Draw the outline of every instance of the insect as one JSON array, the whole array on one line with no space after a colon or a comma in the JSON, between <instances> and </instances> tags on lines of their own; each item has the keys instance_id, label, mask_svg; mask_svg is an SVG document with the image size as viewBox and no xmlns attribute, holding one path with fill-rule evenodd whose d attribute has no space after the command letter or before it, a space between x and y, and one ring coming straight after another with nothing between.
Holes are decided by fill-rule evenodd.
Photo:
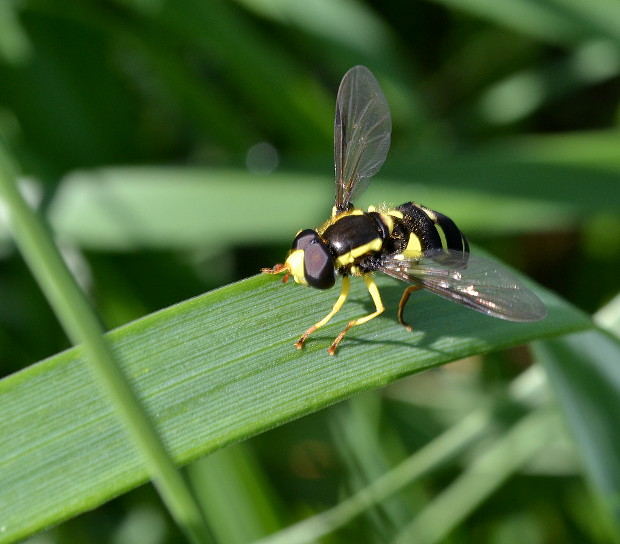
<instances>
[{"instance_id":1,"label":"insect","mask_svg":"<svg viewBox=\"0 0 620 544\"><path fill-rule=\"evenodd\" d=\"M538 321L546 316L546 308L540 299L509 272L498 264L470 254L467 238L448 217L412 201L396 207L370 207L367 212L353 206L352 201L362 193L384 162L389 149L391 134L391 118L388 103L372 73L364 66L355 66L345 74L339 88L336 104L334 132L335 184L335 202L330 219L317 229L300 230L293 241L285 263L261 270L265 274L285 273L283 283L292 275L295 282L319 289L328 289L334 286L337 274L342 276L341 292L331 311L321 320L308 329L294 345L299 349L313 332L327 324L343 305L349 293L351 275L363 278L375 306L375 311L348 323L326 351L332 356L345 335L351 328L369 321L381 314L385 309L372 273L380 272L410 284L404 291L398 307L398 321L410 330L411 326L403 320L403 311L412 291L422 288L485 314L512 321Z\"/></svg>"}]
</instances>

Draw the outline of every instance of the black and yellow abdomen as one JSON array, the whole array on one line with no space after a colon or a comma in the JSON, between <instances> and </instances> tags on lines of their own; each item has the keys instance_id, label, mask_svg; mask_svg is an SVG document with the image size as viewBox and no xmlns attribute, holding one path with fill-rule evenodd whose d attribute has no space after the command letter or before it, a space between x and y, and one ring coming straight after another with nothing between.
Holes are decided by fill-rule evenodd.
<instances>
[{"instance_id":1,"label":"black and yellow abdomen","mask_svg":"<svg viewBox=\"0 0 620 544\"><path fill-rule=\"evenodd\" d=\"M467 239L451 219L440 213L413 202L409 202L399 206L394 210L387 212L396 217L396 225L385 248L385 252L391 254L403 254L407 257L432 250L448 249L466 253L470 252Z\"/></svg>"}]
</instances>

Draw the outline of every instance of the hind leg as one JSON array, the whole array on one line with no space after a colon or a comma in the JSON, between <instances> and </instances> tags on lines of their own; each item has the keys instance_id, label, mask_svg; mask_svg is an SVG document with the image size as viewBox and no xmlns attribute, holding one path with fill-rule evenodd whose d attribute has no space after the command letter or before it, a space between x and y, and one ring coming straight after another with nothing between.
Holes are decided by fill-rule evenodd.
<instances>
[{"instance_id":1,"label":"hind leg","mask_svg":"<svg viewBox=\"0 0 620 544\"><path fill-rule=\"evenodd\" d=\"M403 320L403 314L404 308L411 294L416 291L422 288L419 286L408 286L403 293L403 294L399 303L398 312L398 318L400 323L408 329L406 330L412 331L412 326Z\"/></svg>"}]
</instances>

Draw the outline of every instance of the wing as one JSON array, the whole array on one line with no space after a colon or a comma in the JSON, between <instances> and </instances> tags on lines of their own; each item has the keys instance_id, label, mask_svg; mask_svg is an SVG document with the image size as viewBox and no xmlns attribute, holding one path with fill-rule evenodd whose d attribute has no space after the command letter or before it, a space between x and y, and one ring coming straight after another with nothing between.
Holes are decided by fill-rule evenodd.
<instances>
[{"instance_id":1,"label":"wing","mask_svg":"<svg viewBox=\"0 0 620 544\"><path fill-rule=\"evenodd\" d=\"M538 297L505 268L495 262L471 254L449 250L434 250L412 259L399 259L395 256L387 257L384 263L379 269L383 273L406 282L418 285L434 293L478 311L492 316L512 321L528 322L543 319L547 313L546 307Z\"/></svg>"},{"instance_id":2,"label":"wing","mask_svg":"<svg viewBox=\"0 0 620 544\"><path fill-rule=\"evenodd\" d=\"M371 178L380 168L384 162L390 146L391 118L388 103L372 73L365 66L355 66L348 71L343 78L337 96L334 131L335 184L336 182L335 207L338 212L347 210L352 200L363 192L369 184Z\"/></svg>"}]
</instances>

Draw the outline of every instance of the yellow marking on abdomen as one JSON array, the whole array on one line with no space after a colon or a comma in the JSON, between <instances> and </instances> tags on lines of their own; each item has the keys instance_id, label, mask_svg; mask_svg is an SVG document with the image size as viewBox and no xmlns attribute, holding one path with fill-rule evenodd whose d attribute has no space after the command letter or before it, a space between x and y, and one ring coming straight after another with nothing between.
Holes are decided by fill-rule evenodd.
<instances>
[{"instance_id":1,"label":"yellow marking on abdomen","mask_svg":"<svg viewBox=\"0 0 620 544\"><path fill-rule=\"evenodd\" d=\"M443 249L448 249L447 240L443 229L439 223L436 223L435 226L436 230L438 233L441 241L441 245Z\"/></svg>"},{"instance_id":2,"label":"yellow marking on abdomen","mask_svg":"<svg viewBox=\"0 0 620 544\"><path fill-rule=\"evenodd\" d=\"M422 252L422 248L420 240L415 234L410 234L408 242L406 248L402 251L400 255L407 259L412 258L419 256Z\"/></svg>"}]
</instances>

